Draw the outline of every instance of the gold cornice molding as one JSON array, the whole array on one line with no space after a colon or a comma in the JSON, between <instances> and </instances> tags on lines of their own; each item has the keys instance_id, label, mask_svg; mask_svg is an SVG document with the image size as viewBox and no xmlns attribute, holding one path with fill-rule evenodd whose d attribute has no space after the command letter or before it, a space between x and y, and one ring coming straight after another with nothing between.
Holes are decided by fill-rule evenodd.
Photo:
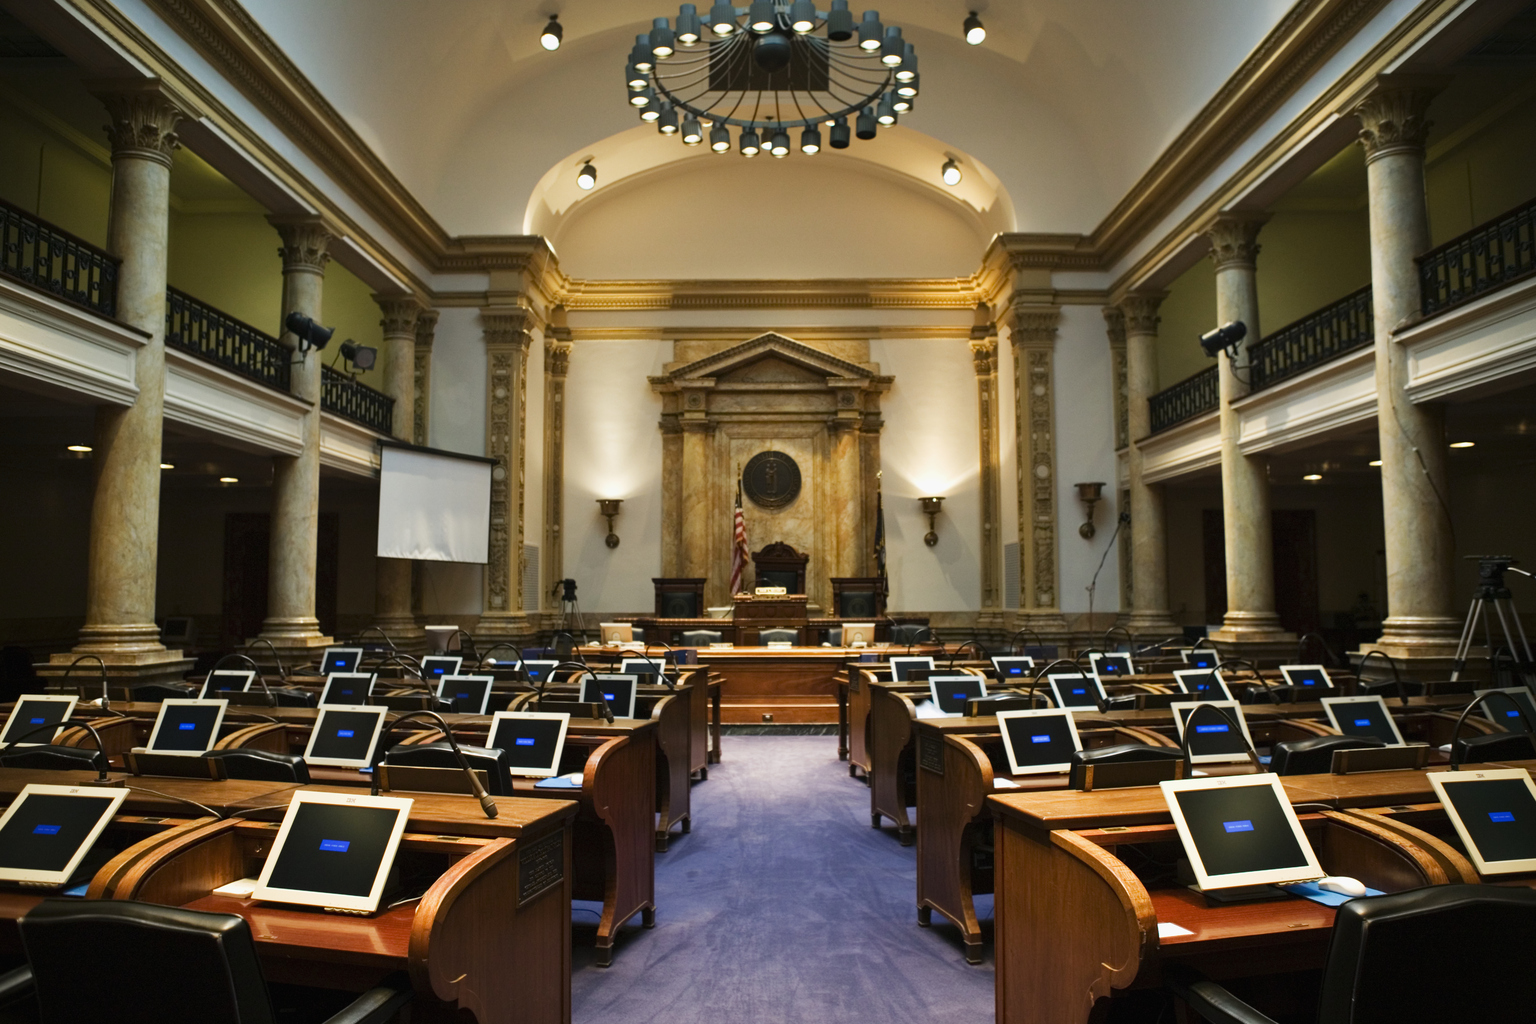
<instances>
[{"instance_id":1,"label":"gold cornice molding","mask_svg":"<svg viewBox=\"0 0 1536 1024\"><path fill-rule=\"evenodd\" d=\"M763 327L675 326L615 326L611 327L576 327L566 329L566 334L572 342L613 341L714 341L741 343L762 336ZM796 339L809 342L860 341L882 339L941 341L966 341L972 337L972 327L964 325L864 325L860 326L797 326L774 329L793 335Z\"/></svg>"}]
</instances>

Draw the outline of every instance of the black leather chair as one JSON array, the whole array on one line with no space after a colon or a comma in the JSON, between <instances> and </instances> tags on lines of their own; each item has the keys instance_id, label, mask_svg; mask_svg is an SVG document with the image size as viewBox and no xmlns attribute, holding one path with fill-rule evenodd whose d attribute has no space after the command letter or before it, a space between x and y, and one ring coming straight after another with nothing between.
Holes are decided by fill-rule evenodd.
<instances>
[{"instance_id":1,"label":"black leather chair","mask_svg":"<svg viewBox=\"0 0 1536 1024\"><path fill-rule=\"evenodd\" d=\"M0 753L0 768L76 771L108 771L110 767L104 754L93 747L73 747L48 744L22 746L11 746Z\"/></svg>"},{"instance_id":2,"label":"black leather chair","mask_svg":"<svg viewBox=\"0 0 1536 1024\"><path fill-rule=\"evenodd\" d=\"M276 753L271 751L235 748L231 749L218 749L206 751L202 756L222 760L227 778L247 780L287 782L307 784L311 781L307 765L302 756Z\"/></svg>"},{"instance_id":3,"label":"black leather chair","mask_svg":"<svg viewBox=\"0 0 1536 1024\"><path fill-rule=\"evenodd\" d=\"M201 687L196 685L168 683L146 683L130 687L131 700L143 702L158 702L170 699L195 699Z\"/></svg>"},{"instance_id":4,"label":"black leather chair","mask_svg":"<svg viewBox=\"0 0 1536 1024\"><path fill-rule=\"evenodd\" d=\"M459 748L471 769L485 771L487 775L486 790L492 796L508 796L515 795L511 780L511 760L504 750L461 744ZM461 769L460 765L453 753L452 747L445 741L422 744L403 744L392 747L385 755L384 763L390 765Z\"/></svg>"},{"instance_id":5,"label":"black leather chair","mask_svg":"<svg viewBox=\"0 0 1536 1024\"><path fill-rule=\"evenodd\" d=\"M682 646L691 647L705 647L712 643L723 642L723 632L715 630L690 630L681 633Z\"/></svg>"},{"instance_id":6,"label":"black leather chair","mask_svg":"<svg viewBox=\"0 0 1536 1024\"><path fill-rule=\"evenodd\" d=\"M1071 760L1073 765L1120 764L1134 762L1168 760L1182 760L1183 754L1181 749L1173 747L1159 747L1137 743L1126 743L1082 750L1073 753Z\"/></svg>"},{"instance_id":7,"label":"black leather chair","mask_svg":"<svg viewBox=\"0 0 1536 1024\"><path fill-rule=\"evenodd\" d=\"M1451 760L1460 764L1524 760L1536 758L1536 744L1531 733L1523 732L1506 733L1501 732L1484 735L1464 735L1457 738Z\"/></svg>"},{"instance_id":8,"label":"black leather chair","mask_svg":"<svg viewBox=\"0 0 1536 1024\"><path fill-rule=\"evenodd\" d=\"M1272 746L1270 767L1272 772L1279 775L1323 774L1332 771L1332 755L1335 750L1386 746L1385 742L1375 737L1325 735L1277 742Z\"/></svg>"},{"instance_id":9,"label":"black leather chair","mask_svg":"<svg viewBox=\"0 0 1536 1024\"><path fill-rule=\"evenodd\" d=\"M908 623L910 624L892 624L890 628L890 644L895 645L905 645L933 641L933 635L929 627L925 625Z\"/></svg>"},{"instance_id":10,"label":"black leather chair","mask_svg":"<svg viewBox=\"0 0 1536 1024\"><path fill-rule=\"evenodd\" d=\"M241 917L127 901L48 899L37 905L17 923L30 965L0 979L0 993L23 991L24 971L30 978L42 1024L76 1024L86 1021L110 1021L116 1024L277 1024L279 1017L265 981L249 926ZM412 995L408 980L400 976L357 997L348 1007L329 1017L325 1024L385 1024L410 1000Z\"/></svg>"},{"instance_id":11,"label":"black leather chair","mask_svg":"<svg viewBox=\"0 0 1536 1024\"><path fill-rule=\"evenodd\" d=\"M1536 893L1529 889L1474 885L1443 885L1348 901L1338 908L1322 980L1317 1020L1322 1024L1396 1024L1433 1021L1500 1022L1531 1019L1536 999L1536 973L1529 968L1536 956ZM1211 1024L1274 1024L1269 1018L1194 971L1169 964L1163 974L1167 987Z\"/></svg>"},{"instance_id":12,"label":"black leather chair","mask_svg":"<svg viewBox=\"0 0 1536 1024\"><path fill-rule=\"evenodd\" d=\"M759 637L761 644L779 642L798 643L799 630L784 628L777 629L766 629L760 630Z\"/></svg>"}]
</instances>

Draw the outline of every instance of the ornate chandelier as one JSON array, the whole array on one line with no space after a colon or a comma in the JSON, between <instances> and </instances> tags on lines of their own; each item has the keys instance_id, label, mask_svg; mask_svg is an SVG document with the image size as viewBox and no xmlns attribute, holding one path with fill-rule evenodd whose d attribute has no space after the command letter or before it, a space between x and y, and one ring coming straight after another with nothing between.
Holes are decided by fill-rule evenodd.
<instances>
[{"instance_id":1,"label":"ornate chandelier","mask_svg":"<svg viewBox=\"0 0 1536 1024\"><path fill-rule=\"evenodd\" d=\"M810 155L822 149L822 128L826 128L831 148L848 148L851 136L873 140L880 126L895 125L900 114L911 109L919 89L916 52L897 26L883 26L876 11L868 11L856 22L846 0L832 0L829 12L818 11L813 0L758 0L743 8L716 2L702 20L694 3L682 4L674 26L665 17L655 18L651 32L638 35L625 67L630 104L663 134L679 136L685 145L702 145L707 130L710 149L723 154L732 148L732 127L737 128L737 150L748 158L765 151L782 158L790 152L790 133L798 129L801 151Z\"/></svg>"}]
</instances>

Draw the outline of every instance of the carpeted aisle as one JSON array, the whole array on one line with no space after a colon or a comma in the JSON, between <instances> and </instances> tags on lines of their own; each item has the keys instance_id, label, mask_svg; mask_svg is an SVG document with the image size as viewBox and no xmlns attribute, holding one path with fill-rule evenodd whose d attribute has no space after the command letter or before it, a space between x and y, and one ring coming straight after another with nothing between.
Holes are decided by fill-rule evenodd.
<instances>
[{"instance_id":1,"label":"carpeted aisle","mask_svg":"<svg viewBox=\"0 0 1536 1024\"><path fill-rule=\"evenodd\" d=\"M876 1024L890 1022L982 1022L994 1019L993 968L966 965L953 927L918 928L915 913L915 848L901 848L891 833L869 828L869 790L837 759L835 738L819 736L727 736L723 763L710 768L710 779L692 787L693 832L677 838L656 860L657 925L646 932L636 922L622 931L610 969L595 967L590 944L595 913L576 911L572 1014L577 1024L652 1021L674 1024L772 1021Z\"/></svg>"}]
</instances>

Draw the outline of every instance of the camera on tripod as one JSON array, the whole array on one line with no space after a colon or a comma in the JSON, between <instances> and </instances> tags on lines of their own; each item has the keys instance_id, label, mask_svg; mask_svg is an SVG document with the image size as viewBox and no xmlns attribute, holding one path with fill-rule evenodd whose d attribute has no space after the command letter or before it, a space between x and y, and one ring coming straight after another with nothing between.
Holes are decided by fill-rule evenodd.
<instances>
[{"instance_id":1,"label":"camera on tripod","mask_svg":"<svg viewBox=\"0 0 1536 1024\"><path fill-rule=\"evenodd\" d=\"M561 595L560 600L567 603L576 601L577 582L573 579L568 579L557 580L551 592L552 595L558 591Z\"/></svg>"},{"instance_id":2,"label":"camera on tripod","mask_svg":"<svg viewBox=\"0 0 1536 1024\"><path fill-rule=\"evenodd\" d=\"M1469 555L1464 558L1478 561L1478 596L1486 598L1508 598L1512 596L1506 585L1504 575L1518 560L1512 556L1494 555Z\"/></svg>"}]
</instances>

